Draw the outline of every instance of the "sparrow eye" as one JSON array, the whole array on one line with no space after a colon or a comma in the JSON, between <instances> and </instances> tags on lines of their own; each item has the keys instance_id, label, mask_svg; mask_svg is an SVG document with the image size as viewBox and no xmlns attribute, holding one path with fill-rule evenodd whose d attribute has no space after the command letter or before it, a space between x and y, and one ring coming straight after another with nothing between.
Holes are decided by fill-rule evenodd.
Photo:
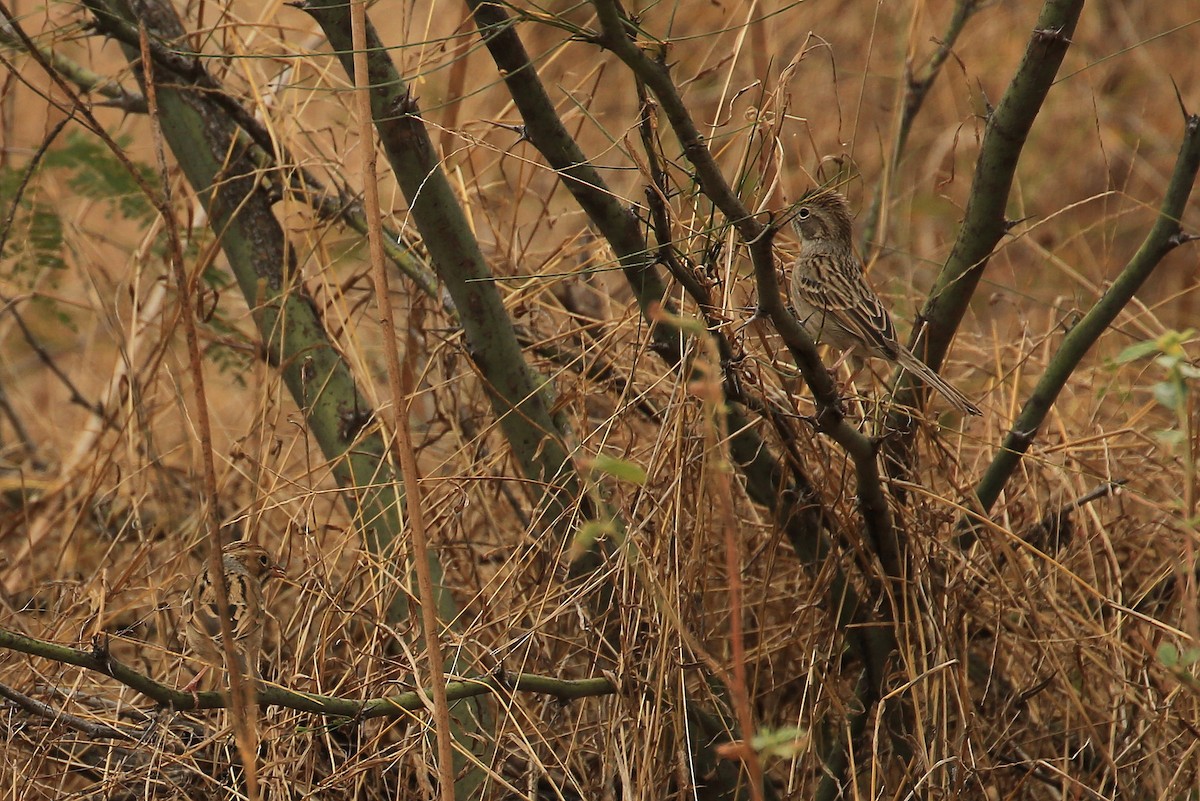
<instances>
[{"instance_id":1,"label":"sparrow eye","mask_svg":"<svg viewBox=\"0 0 1200 801\"><path fill-rule=\"evenodd\" d=\"M269 567L270 563L270 559L266 554L262 554L259 558L259 562L261 566L265 567Z\"/></svg>"},{"instance_id":2,"label":"sparrow eye","mask_svg":"<svg viewBox=\"0 0 1200 801\"><path fill-rule=\"evenodd\" d=\"M797 213L797 219L802 220L807 220L810 216L810 210L806 207L801 207Z\"/></svg>"}]
</instances>

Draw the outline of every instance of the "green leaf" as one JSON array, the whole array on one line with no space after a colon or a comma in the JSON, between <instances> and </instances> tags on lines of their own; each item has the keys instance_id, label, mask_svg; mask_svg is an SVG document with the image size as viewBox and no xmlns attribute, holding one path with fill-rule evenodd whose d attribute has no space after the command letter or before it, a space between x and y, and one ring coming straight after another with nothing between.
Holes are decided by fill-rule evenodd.
<instances>
[{"instance_id":1,"label":"green leaf","mask_svg":"<svg viewBox=\"0 0 1200 801\"><path fill-rule=\"evenodd\" d=\"M573 560L591 551L597 540L604 536L619 534L619 530L612 520L589 520L582 525L572 539L569 549L569 558Z\"/></svg>"},{"instance_id":2,"label":"green leaf","mask_svg":"<svg viewBox=\"0 0 1200 801\"><path fill-rule=\"evenodd\" d=\"M1186 436L1183 432L1176 430L1161 430L1154 432L1155 439L1165 446L1172 450L1177 449L1186 441Z\"/></svg>"},{"instance_id":3,"label":"green leaf","mask_svg":"<svg viewBox=\"0 0 1200 801\"><path fill-rule=\"evenodd\" d=\"M1176 370L1178 365L1185 360L1181 356L1174 354L1161 354L1154 359L1154 363L1168 372L1172 372Z\"/></svg>"},{"instance_id":4,"label":"green leaf","mask_svg":"<svg viewBox=\"0 0 1200 801\"><path fill-rule=\"evenodd\" d=\"M65 263L62 257L63 230L61 218L52 208L40 203L31 204L28 217L27 239L35 264L39 267L57 270L65 269Z\"/></svg>"},{"instance_id":5,"label":"green leaf","mask_svg":"<svg viewBox=\"0 0 1200 801\"><path fill-rule=\"evenodd\" d=\"M1164 666L1168 668L1172 668L1177 666L1179 661L1179 654L1178 649L1173 645L1169 644L1165 644L1158 647L1157 655L1159 662Z\"/></svg>"},{"instance_id":6,"label":"green leaf","mask_svg":"<svg viewBox=\"0 0 1200 801\"><path fill-rule=\"evenodd\" d=\"M1170 358L1187 360L1187 354L1184 346L1195 337L1196 331L1190 328L1182 331L1167 331L1157 338L1133 344L1125 348L1115 359L1116 364L1124 364L1154 354L1160 354Z\"/></svg>"},{"instance_id":7,"label":"green leaf","mask_svg":"<svg viewBox=\"0 0 1200 801\"><path fill-rule=\"evenodd\" d=\"M1174 356L1182 358L1186 358L1186 353L1184 346L1196 333L1193 329L1187 329L1183 331L1169 331L1160 336L1156 341L1160 351L1166 355Z\"/></svg>"},{"instance_id":8,"label":"green leaf","mask_svg":"<svg viewBox=\"0 0 1200 801\"><path fill-rule=\"evenodd\" d=\"M1177 412L1182 406L1187 391L1181 380L1169 380L1157 383L1152 388L1152 392L1156 400L1165 407Z\"/></svg>"},{"instance_id":9,"label":"green leaf","mask_svg":"<svg viewBox=\"0 0 1200 801\"><path fill-rule=\"evenodd\" d=\"M1127 347L1116 357L1115 362L1118 364L1125 364L1145 357L1154 354L1162 353L1157 341L1150 340L1131 345Z\"/></svg>"},{"instance_id":10,"label":"green leaf","mask_svg":"<svg viewBox=\"0 0 1200 801\"><path fill-rule=\"evenodd\" d=\"M70 174L68 185L80 195L115 205L122 215L128 219L146 221L152 220L157 214L126 166L113 155L109 148L98 141L79 132L72 132L66 139L66 145L48 153L44 161L45 167L62 169ZM154 186L158 185L154 170L149 165L133 162L133 166L143 180ZM117 140L121 147L127 147L131 140L128 136Z\"/></svg>"},{"instance_id":11,"label":"green leaf","mask_svg":"<svg viewBox=\"0 0 1200 801\"><path fill-rule=\"evenodd\" d=\"M14 209L11 205L6 209L12 216L11 228L8 232L8 245L5 277L13 281L28 275L28 281L22 286L30 286L46 278L45 270L62 270L66 266L63 257L63 223L55 207L37 200L40 190L35 178L25 189ZM0 171L0 198L8 199L11 204L25 176L23 170L3 167Z\"/></svg>"},{"instance_id":12,"label":"green leaf","mask_svg":"<svg viewBox=\"0 0 1200 801\"><path fill-rule=\"evenodd\" d=\"M644 485L647 480L647 474L644 468L635 463L600 454L595 457L592 463L592 470L605 473L620 480L639 485Z\"/></svg>"},{"instance_id":13,"label":"green leaf","mask_svg":"<svg viewBox=\"0 0 1200 801\"><path fill-rule=\"evenodd\" d=\"M754 750L763 756L787 759L795 756L806 748L808 743L807 734L801 729L794 727L785 727L779 729L759 731L752 739L751 744Z\"/></svg>"}]
</instances>

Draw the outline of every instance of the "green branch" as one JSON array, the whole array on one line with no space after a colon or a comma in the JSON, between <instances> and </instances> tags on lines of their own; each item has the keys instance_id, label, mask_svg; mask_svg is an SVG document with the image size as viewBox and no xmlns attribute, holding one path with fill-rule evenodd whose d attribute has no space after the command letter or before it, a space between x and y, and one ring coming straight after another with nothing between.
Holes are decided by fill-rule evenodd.
<instances>
[{"instance_id":1,"label":"green branch","mask_svg":"<svg viewBox=\"0 0 1200 801\"><path fill-rule=\"evenodd\" d=\"M191 694L160 683L112 658L108 651L106 635L97 636L91 650L80 650L0 629L0 647L93 671L105 675L138 692L161 706L181 710L227 708L228 693L213 691ZM259 688L257 702L262 707L274 705L324 716L357 719L400 716L428 709L429 689L421 689L384 697L360 700L302 692L275 685ZM495 674L449 682L447 686L447 700L454 701L485 695L501 695L516 691L537 693L565 701L588 697L611 695L617 692L617 686L607 678L567 680L533 674L520 673L511 675Z\"/></svg>"},{"instance_id":2,"label":"green branch","mask_svg":"<svg viewBox=\"0 0 1200 801\"><path fill-rule=\"evenodd\" d=\"M560 177L565 187L611 246L646 319L651 322L655 348L670 365L678 364L682 357L680 335L669 327L654 324L648 310L659 304L674 314L666 297L667 291L655 267L655 254L646 246L637 216L620 202L617 194L609 188L562 123L510 19L500 5L484 0L466 0L480 34L524 121L523 133Z\"/></svg>"},{"instance_id":3,"label":"green branch","mask_svg":"<svg viewBox=\"0 0 1200 801\"><path fill-rule=\"evenodd\" d=\"M1105 293L1087 313L1067 334L1026 402L998 452L975 489L982 511L990 510L1035 437L1056 398L1086 354L1127 305L1137 291L1169 252L1183 242L1180 223L1200 166L1200 115L1191 115L1186 120L1183 142L1156 221L1136 253ZM973 541L974 535L968 532L960 542L966 547Z\"/></svg>"},{"instance_id":4,"label":"green branch","mask_svg":"<svg viewBox=\"0 0 1200 801\"><path fill-rule=\"evenodd\" d=\"M699 132L663 61L652 61L629 34L635 31L613 0L596 0L595 5L603 32L594 38L595 43L614 53L655 95L696 175L704 194L722 211L748 246L755 272L760 315L771 319L796 361L818 404L817 429L832 437L851 457L858 480L859 503L868 537L873 542L886 574L897 581L904 573L893 522L882 487L874 444L844 419L835 383L820 359L816 345L785 306L775 274L773 239L776 229L757 220L732 190Z\"/></svg>"},{"instance_id":5,"label":"green branch","mask_svg":"<svg viewBox=\"0 0 1200 801\"><path fill-rule=\"evenodd\" d=\"M564 542L574 529L577 503L587 503L561 432L551 416L542 379L525 362L521 346L492 274L455 193L441 166L420 114L418 103L389 57L388 52L368 20L367 43L372 117L389 163L410 206L410 214L428 251L435 270L458 310L470 357L478 370L501 428L524 475L542 483L543 527L556 531ZM354 76L349 7L339 0L312 0L299 6L319 24L347 75Z\"/></svg>"},{"instance_id":6,"label":"green branch","mask_svg":"<svg viewBox=\"0 0 1200 801\"><path fill-rule=\"evenodd\" d=\"M385 459L382 438L370 423L372 410L326 330L316 304L297 280L296 257L275 215L272 197L263 185L250 143L240 137L225 108L211 100L208 92L157 66L153 72L156 84L157 110L167 144L203 205L259 331L267 360L279 369L297 407L304 411L309 428L331 466L346 503L370 550L390 561L390 547L400 531L399 519L402 490ZM158 1L142 5L138 14L119 1L89 0L89 7L103 26L140 21L152 39L175 41L184 39L184 30L172 8ZM138 47L121 45L143 86L146 80ZM405 593L395 592L389 613L396 620L406 616ZM452 596L443 588L440 595L447 620L453 616Z\"/></svg>"},{"instance_id":7,"label":"green branch","mask_svg":"<svg viewBox=\"0 0 1200 801\"><path fill-rule=\"evenodd\" d=\"M843 416L835 383L819 358L816 345L785 306L776 276L773 240L777 228L772 224L765 225L753 216L726 181L669 74L664 57L653 61L633 38L637 27L623 15L615 0L593 0L602 30L592 41L614 53L656 97L696 175L702 191L731 222L749 249L758 292L759 316L770 318L803 374L817 404L816 428L839 444L850 457L855 470L859 504L866 534L891 586L879 597L881 623L867 624L873 631L860 640L873 689L867 695L871 701L881 697L888 680L887 662L895 652L895 634L891 627L899 623L901 587L906 574L906 556L900 551L899 540L883 488L874 443L848 423ZM835 608L839 625L863 614L848 583L839 587L845 594ZM820 552L825 546L814 541L804 552ZM899 753L907 750L900 735L893 740ZM807 537L820 537L820 529L809 533Z\"/></svg>"},{"instance_id":8,"label":"green branch","mask_svg":"<svg viewBox=\"0 0 1200 801\"><path fill-rule=\"evenodd\" d=\"M1019 159L1028 134L1041 110L1070 44L1084 0L1047 0L1036 23L1023 59L1000 102L988 119L975 170L973 183L962 226L954 247L931 292L931 297L920 315L925 324L912 343L914 350L934 369L940 366L995 247L1009 228L1005 210ZM910 404L915 398L901 395L901 404Z\"/></svg>"},{"instance_id":9,"label":"green branch","mask_svg":"<svg viewBox=\"0 0 1200 801\"><path fill-rule=\"evenodd\" d=\"M1043 105L1067 51L1084 3L1083 0L1047 0L1038 18L1023 58L997 107L989 114L977 161L964 219L950 256L936 280L909 343L913 352L935 371L940 367L995 248L1010 227L1005 212L1020 155L1029 133ZM890 431L911 432L914 423L908 409L920 407L920 387L906 371L897 382L893 395L895 400L885 428ZM891 437L884 451L893 476L906 474L913 459L913 437Z\"/></svg>"}]
</instances>

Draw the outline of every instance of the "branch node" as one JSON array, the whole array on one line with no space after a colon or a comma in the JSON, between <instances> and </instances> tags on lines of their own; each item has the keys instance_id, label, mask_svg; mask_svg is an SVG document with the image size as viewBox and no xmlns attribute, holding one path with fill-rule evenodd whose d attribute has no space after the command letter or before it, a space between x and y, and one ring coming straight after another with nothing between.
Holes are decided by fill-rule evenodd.
<instances>
[{"instance_id":1,"label":"branch node","mask_svg":"<svg viewBox=\"0 0 1200 801\"><path fill-rule=\"evenodd\" d=\"M1005 219L1003 225L1005 233L1009 233L1014 228L1024 222L1034 218L1031 215L1015 219Z\"/></svg>"},{"instance_id":2,"label":"branch node","mask_svg":"<svg viewBox=\"0 0 1200 801\"><path fill-rule=\"evenodd\" d=\"M491 673L492 678L497 682L498 686L510 691L514 689L510 678L506 670L502 661L499 661Z\"/></svg>"},{"instance_id":3,"label":"branch node","mask_svg":"<svg viewBox=\"0 0 1200 801\"><path fill-rule=\"evenodd\" d=\"M109 644L109 637L107 632L99 632L93 636L91 641L92 655L102 666L103 671L110 676L113 670L111 660L111 656Z\"/></svg>"},{"instance_id":4,"label":"branch node","mask_svg":"<svg viewBox=\"0 0 1200 801\"><path fill-rule=\"evenodd\" d=\"M834 431L841 423L844 419L844 412L840 406L840 399L832 404L826 404L818 403L818 407L816 415L812 418L804 418L807 419L814 419L815 422L814 427L819 431L825 433Z\"/></svg>"},{"instance_id":5,"label":"branch node","mask_svg":"<svg viewBox=\"0 0 1200 801\"><path fill-rule=\"evenodd\" d=\"M1047 43L1062 43L1071 44L1071 40L1067 37L1063 35L1064 27L1060 26L1053 28L1039 29L1035 29L1033 38L1037 41Z\"/></svg>"},{"instance_id":6,"label":"branch node","mask_svg":"<svg viewBox=\"0 0 1200 801\"><path fill-rule=\"evenodd\" d=\"M1028 447L1033 441L1037 433L1037 428L1026 430L1011 429L1009 433L1012 438L1013 437L1017 444L1023 447Z\"/></svg>"}]
</instances>

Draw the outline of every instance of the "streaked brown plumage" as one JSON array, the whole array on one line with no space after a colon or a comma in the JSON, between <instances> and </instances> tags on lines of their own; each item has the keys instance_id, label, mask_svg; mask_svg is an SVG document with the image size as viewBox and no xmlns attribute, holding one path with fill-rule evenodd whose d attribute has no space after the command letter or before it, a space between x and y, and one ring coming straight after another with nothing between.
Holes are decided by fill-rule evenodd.
<instances>
[{"instance_id":1,"label":"streaked brown plumage","mask_svg":"<svg viewBox=\"0 0 1200 801\"><path fill-rule=\"evenodd\" d=\"M939 376L899 342L889 312L867 282L859 259L854 255L851 240L851 221L846 201L841 194L827 190L816 190L802 198L791 221L801 241L801 251L792 268L790 298L802 325L814 340L848 350L860 349L868 355L888 361L912 372L947 398L957 410L974 415L982 413L964 395Z\"/></svg>"},{"instance_id":2,"label":"streaked brown plumage","mask_svg":"<svg viewBox=\"0 0 1200 801\"><path fill-rule=\"evenodd\" d=\"M259 677L258 661L263 639L264 617L262 583L273 577L284 577L284 571L261 546L246 542L231 542L222 549L222 556L234 649L242 675L257 681ZM183 623L186 640L191 651L209 665L221 668L225 667L225 653L220 626L217 592L207 564L194 582L183 603ZM202 670L185 690L192 693L202 674Z\"/></svg>"}]
</instances>

